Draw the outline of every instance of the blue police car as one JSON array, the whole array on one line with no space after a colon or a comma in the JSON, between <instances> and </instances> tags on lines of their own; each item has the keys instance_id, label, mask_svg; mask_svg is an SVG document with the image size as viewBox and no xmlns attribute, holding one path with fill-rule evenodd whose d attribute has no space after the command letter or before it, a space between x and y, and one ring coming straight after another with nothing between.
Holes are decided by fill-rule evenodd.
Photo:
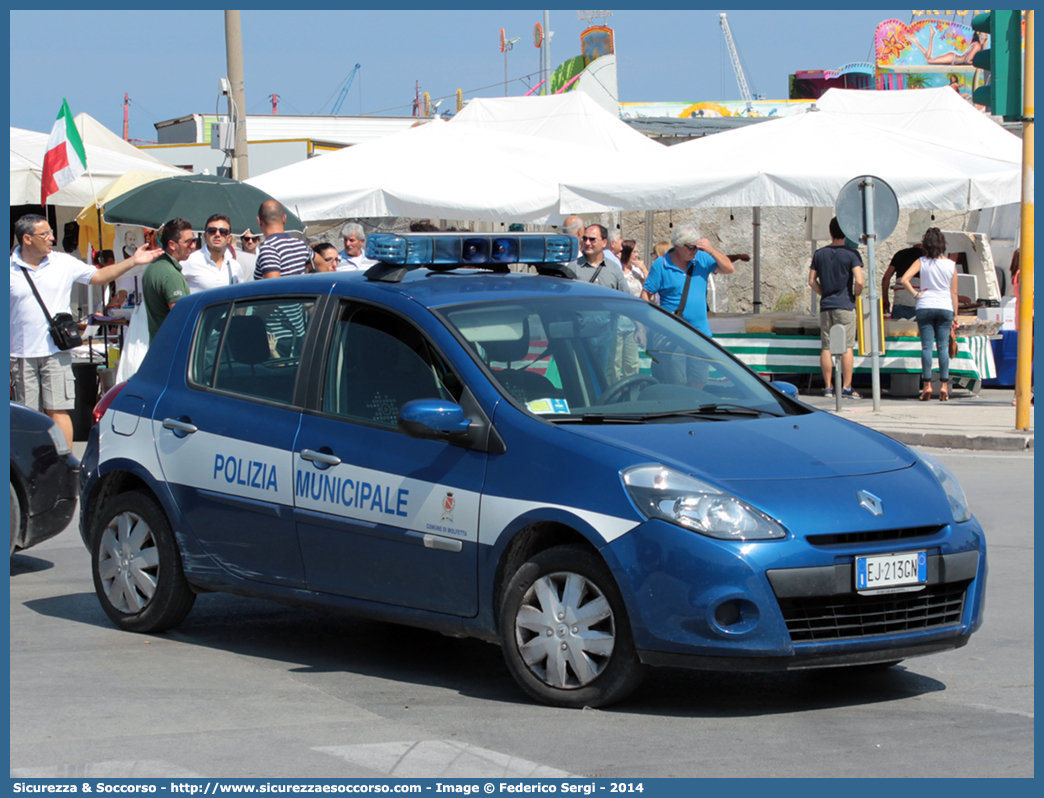
<instances>
[{"instance_id":1,"label":"blue police car","mask_svg":"<svg viewBox=\"0 0 1044 798\"><path fill-rule=\"evenodd\" d=\"M747 671L893 664L906 658L962 647L982 622L986 573L985 538L956 479L943 465L880 434L810 407L756 375L711 340L652 304L572 279L564 264L576 256L576 240L566 235L370 235L367 254L381 261L364 274L315 275L254 282L191 295L176 304L135 377L109 394L82 461L81 525L101 606L118 628L157 633L181 622L199 592L220 591L335 610L498 642L517 684L538 701L569 707L608 705L634 690L649 665Z\"/></svg>"}]
</instances>

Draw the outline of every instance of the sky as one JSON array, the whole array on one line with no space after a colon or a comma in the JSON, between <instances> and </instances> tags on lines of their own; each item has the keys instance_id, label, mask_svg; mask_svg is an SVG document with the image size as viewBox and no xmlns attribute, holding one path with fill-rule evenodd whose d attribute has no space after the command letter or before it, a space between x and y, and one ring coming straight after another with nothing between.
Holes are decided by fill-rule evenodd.
<instances>
[{"instance_id":1,"label":"sky","mask_svg":"<svg viewBox=\"0 0 1044 798\"><path fill-rule=\"evenodd\" d=\"M356 62L362 65L340 109L340 114L410 115L416 84L435 101L446 96L442 111L452 107L457 88L468 98L504 96L504 56L499 49L499 30L521 39L507 55L510 96L522 95L538 81L539 51L533 44L533 25L543 20L542 10L281 11L247 10L241 11L246 109L251 114L270 114L275 93L280 114L329 113ZM156 139L154 123L195 113L225 112L225 102L219 102L219 80L227 74L223 10L87 11L10 11L10 126L48 133L65 97L74 115L84 111L118 134L122 132L124 92L130 95L130 138L148 141ZM719 22L719 12L725 11L751 90L769 99L786 99L789 75L797 70L836 69L850 62L871 60L875 25L887 19L913 20L910 10L678 10L616 10L607 22L615 33L620 102L739 100L740 95ZM552 67L580 53L580 33L591 23L579 21L576 10L550 11ZM27 31L47 31L44 38L22 35Z\"/></svg>"}]
</instances>

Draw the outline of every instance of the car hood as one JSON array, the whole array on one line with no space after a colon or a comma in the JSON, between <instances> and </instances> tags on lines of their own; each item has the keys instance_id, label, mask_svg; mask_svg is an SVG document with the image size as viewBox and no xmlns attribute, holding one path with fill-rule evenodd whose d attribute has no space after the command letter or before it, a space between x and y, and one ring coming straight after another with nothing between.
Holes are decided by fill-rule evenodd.
<instances>
[{"instance_id":1,"label":"car hood","mask_svg":"<svg viewBox=\"0 0 1044 798\"><path fill-rule=\"evenodd\" d=\"M823 412L773 418L710 420L697 419L675 423L563 425L559 428L569 433L629 450L650 462L659 462L693 475L704 476L713 482L730 481L817 479L875 474L906 468L915 462L916 456L906 447L879 433Z\"/></svg>"}]
</instances>

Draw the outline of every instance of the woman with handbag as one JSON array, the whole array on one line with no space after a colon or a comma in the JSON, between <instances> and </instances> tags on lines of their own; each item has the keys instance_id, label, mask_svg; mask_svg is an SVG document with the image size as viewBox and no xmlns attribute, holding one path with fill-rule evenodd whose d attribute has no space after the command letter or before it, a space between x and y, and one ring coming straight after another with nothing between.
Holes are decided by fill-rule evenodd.
<instances>
[{"instance_id":1,"label":"woman with handbag","mask_svg":"<svg viewBox=\"0 0 1044 798\"><path fill-rule=\"evenodd\" d=\"M916 318L920 334L922 349L922 391L919 400L928 402L932 397L932 378L933 349L937 347L940 378L940 401L947 401L949 397L949 366L951 355L951 335L955 329L958 304L956 262L942 256L946 251L946 240L939 228L933 227L926 231L921 244L924 255L910 266L900 279L906 291L916 297ZM920 274L920 289L913 288L911 280ZM954 349L957 342L953 339Z\"/></svg>"},{"instance_id":2,"label":"woman with handbag","mask_svg":"<svg viewBox=\"0 0 1044 798\"><path fill-rule=\"evenodd\" d=\"M22 217L15 223L14 230L17 245L11 255L10 290L10 373L15 400L50 416L60 427L71 446L73 436L72 421L69 411L75 407L75 390L69 350L82 344L76 322L71 313L71 289L73 282L104 286L139 264L149 263L162 253L160 249L149 250L143 245L130 257L120 263L98 268L63 253L52 251L55 236L47 220L42 216L31 214Z\"/></svg>"}]
</instances>

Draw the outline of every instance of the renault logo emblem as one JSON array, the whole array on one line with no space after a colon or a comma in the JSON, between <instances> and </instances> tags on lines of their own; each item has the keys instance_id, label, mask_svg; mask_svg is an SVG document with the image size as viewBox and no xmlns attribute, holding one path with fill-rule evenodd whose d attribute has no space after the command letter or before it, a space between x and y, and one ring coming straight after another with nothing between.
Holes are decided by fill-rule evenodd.
<instances>
[{"instance_id":1,"label":"renault logo emblem","mask_svg":"<svg viewBox=\"0 0 1044 798\"><path fill-rule=\"evenodd\" d=\"M880 517L883 513L883 505L881 500L877 497L864 490L861 490L856 493L860 505L866 509L872 514Z\"/></svg>"}]
</instances>

